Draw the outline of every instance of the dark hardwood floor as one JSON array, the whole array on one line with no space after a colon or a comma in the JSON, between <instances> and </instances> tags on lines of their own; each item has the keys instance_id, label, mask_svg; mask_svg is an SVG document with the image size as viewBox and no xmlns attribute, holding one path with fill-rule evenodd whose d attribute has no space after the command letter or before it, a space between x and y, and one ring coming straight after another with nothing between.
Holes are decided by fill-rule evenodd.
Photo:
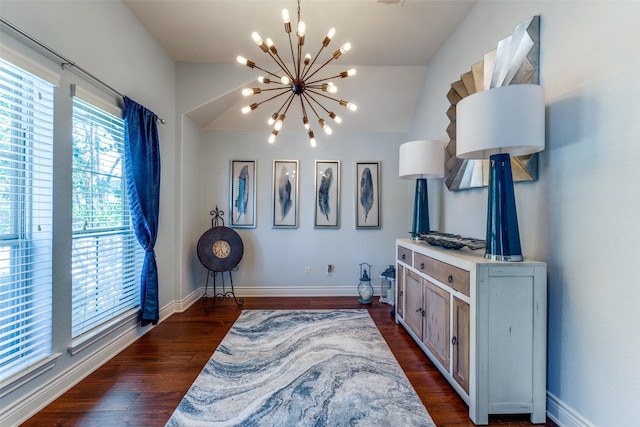
<instances>
[{"instance_id":1,"label":"dark hardwood floor","mask_svg":"<svg viewBox=\"0 0 640 427\"><path fill-rule=\"evenodd\" d=\"M24 426L163 426L233 323L241 311L231 299L216 303L214 311L206 313L199 301L183 313L174 314L26 422ZM368 306L359 305L356 297L315 297L311 298L246 298L242 309L309 309L368 308L372 317L437 426L474 426L468 417L468 407L414 342L403 328L395 323L390 313L391 307L376 301ZM510 426L531 426L527 415L491 417L489 425ZM545 425L557 427L555 423L548 421Z\"/></svg>"}]
</instances>

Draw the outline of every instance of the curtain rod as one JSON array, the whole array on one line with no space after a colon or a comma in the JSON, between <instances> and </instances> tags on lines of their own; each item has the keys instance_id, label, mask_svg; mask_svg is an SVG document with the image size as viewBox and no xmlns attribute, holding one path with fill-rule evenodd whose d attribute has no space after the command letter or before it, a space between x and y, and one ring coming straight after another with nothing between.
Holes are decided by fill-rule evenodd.
<instances>
[{"instance_id":1,"label":"curtain rod","mask_svg":"<svg viewBox=\"0 0 640 427\"><path fill-rule=\"evenodd\" d=\"M100 79L64 56L29 34L19 28L8 21L4 18L0 16L0 22L8 27L20 35L56 57L64 70L65 66L71 67L79 71L84 75L105 88L124 99L126 97L122 93ZM161 124L166 124L166 120L162 118L158 118Z\"/></svg>"}]
</instances>

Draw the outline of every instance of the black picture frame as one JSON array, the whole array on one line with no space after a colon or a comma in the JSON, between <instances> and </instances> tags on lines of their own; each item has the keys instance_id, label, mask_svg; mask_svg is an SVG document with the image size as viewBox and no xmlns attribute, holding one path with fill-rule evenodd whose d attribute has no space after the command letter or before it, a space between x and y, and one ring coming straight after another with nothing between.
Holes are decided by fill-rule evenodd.
<instances>
[{"instance_id":1,"label":"black picture frame","mask_svg":"<svg viewBox=\"0 0 640 427\"><path fill-rule=\"evenodd\" d=\"M365 162L356 162L355 169L355 208L356 216L355 221L356 225L356 229L376 229L381 227L380 199L380 182L381 162L377 161L369 161Z\"/></svg>"},{"instance_id":2,"label":"black picture frame","mask_svg":"<svg viewBox=\"0 0 640 427\"><path fill-rule=\"evenodd\" d=\"M340 228L340 161L336 160L315 160L315 194L314 201L315 205L314 224L314 228Z\"/></svg>"},{"instance_id":3,"label":"black picture frame","mask_svg":"<svg viewBox=\"0 0 640 427\"><path fill-rule=\"evenodd\" d=\"M231 160L230 169L230 205L229 210L230 214L230 227L239 228L256 228L256 160Z\"/></svg>"},{"instance_id":4,"label":"black picture frame","mask_svg":"<svg viewBox=\"0 0 640 427\"><path fill-rule=\"evenodd\" d=\"M273 185L272 190L273 202L272 215L273 221L272 226L275 228L298 228L298 202L299 180L299 160L274 160L273 165Z\"/></svg>"}]
</instances>

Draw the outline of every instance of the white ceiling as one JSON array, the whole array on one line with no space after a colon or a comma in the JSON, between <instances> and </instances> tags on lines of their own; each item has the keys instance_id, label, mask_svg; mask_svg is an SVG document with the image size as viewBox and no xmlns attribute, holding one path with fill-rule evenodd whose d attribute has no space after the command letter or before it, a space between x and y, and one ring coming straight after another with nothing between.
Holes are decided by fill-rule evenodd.
<instances>
[{"instance_id":1,"label":"white ceiling","mask_svg":"<svg viewBox=\"0 0 640 427\"><path fill-rule=\"evenodd\" d=\"M334 62L342 67L364 67L365 76L360 71L352 80L336 82L350 88L349 93L360 90L369 94L358 100L360 108L375 100L370 97L371 89L382 84L389 78L394 78L392 72L369 71L370 78L365 77L370 67L423 67L422 72L403 72L395 77L407 80L393 85L394 106L401 102L415 106L426 65L478 0L302 0L301 5L301 20L305 21L307 30L305 49L314 56L329 28L334 27L337 31L328 49L330 54L348 40L353 49ZM235 64L236 55L242 55L267 68L274 64L253 42L250 34L255 30L265 39L270 36L282 54L290 56L281 16L281 9L288 8L294 28L297 21L297 1L291 0L122 0L176 62L189 62ZM231 128L247 128L247 119L236 113L239 105L248 103L239 97L236 102L227 96L219 100L225 107L206 105L189 116L202 127L208 129ZM379 129L380 119L392 111L388 110L353 121L350 129L387 130L407 130L403 129ZM378 106L390 95L381 91ZM407 120L393 127L401 128L407 126ZM207 111L216 111L215 117L207 117ZM368 84L357 85L360 76ZM341 113L347 123L347 113ZM262 115L271 115L263 110Z\"/></svg>"}]
</instances>

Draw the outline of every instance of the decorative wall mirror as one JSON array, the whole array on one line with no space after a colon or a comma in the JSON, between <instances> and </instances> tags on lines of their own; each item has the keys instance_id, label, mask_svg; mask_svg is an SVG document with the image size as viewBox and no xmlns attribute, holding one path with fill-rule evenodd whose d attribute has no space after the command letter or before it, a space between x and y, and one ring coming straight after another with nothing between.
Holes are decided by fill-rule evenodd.
<instances>
[{"instance_id":1,"label":"decorative wall mirror","mask_svg":"<svg viewBox=\"0 0 640 427\"><path fill-rule=\"evenodd\" d=\"M453 82L447 96L451 105L446 113L450 121L447 131L450 140L446 148L446 168L445 183L450 191L455 191L487 186L489 166L488 160L464 160L456 157L456 106L458 102L470 95L479 91L514 84L539 84L539 27L540 17L536 15L517 25L513 34L499 42L496 49L484 55L483 60L471 66L470 70L460 76L460 80ZM538 177L538 153L511 158L514 181L535 181Z\"/></svg>"}]
</instances>

